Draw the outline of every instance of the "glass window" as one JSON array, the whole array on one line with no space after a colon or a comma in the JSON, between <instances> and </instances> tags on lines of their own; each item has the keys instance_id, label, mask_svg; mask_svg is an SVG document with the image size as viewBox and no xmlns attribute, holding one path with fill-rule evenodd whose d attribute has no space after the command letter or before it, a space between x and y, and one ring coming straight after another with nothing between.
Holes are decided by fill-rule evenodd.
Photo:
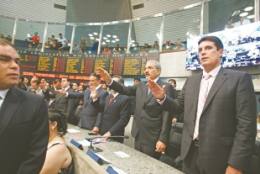
<instances>
[{"instance_id":1,"label":"glass window","mask_svg":"<svg viewBox=\"0 0 260 174\"><path fill-rule=\"evenodd\" d=\"M209 32L213 32L222 30L226 28L231 28L250 23L254 22L254 0L239 0L241 1L235 0L212 0L208 2L208 14L209 28Z\"/></svg>"},{"instance_id":2,"label":"glass window","mask_svg":"<svg viewBox=\"0 0 260 174\"><path fill-rule=\"evenodd\" d=\"M10 18L2 17L0 15L0 37L9 39L11 42L13 29L14 25L14 21L16 20Z\"/></svg>"},{"instance_id":3,"label":"glass window","mask_svg":"<svg viewBox=\"0 0 260 174\"><path fill-rule=\"evenodd\" d=\"M167 51L172 50L178 51L186 49L186 41L187 35L191 34L194 35L198 35L200 32L200 20L201 6L199 6L186 10L181 11L165 16L164 32L163 51Z\"/></svg>"},{"instance_id":4,"label":"glass window","mask_svg":"<svg viewBox=\"0 0 260 174\"><path fill-rule=\"evenodd\" d=\"M103 29L102 44L102 48L101 53L105 55L107 54L108 55L112 53L122 53L126 52L128 35L129 23L119 23L121 24L109 25L105 25Z\"/></svg>"},{"instance_id":5,"label":"glass window","mask_svg":"<svg viewBox=\"0 0 260 174\"><path fill-rule=\"evenodd\" d=\"M20 20L18 20L17 24L17 28L15 42L15 46L18 48L27 48L30 50L34 50L38 51L41 49L43 36L45 24L44 23L28 21Z\"/></svg>"}]
</instances>

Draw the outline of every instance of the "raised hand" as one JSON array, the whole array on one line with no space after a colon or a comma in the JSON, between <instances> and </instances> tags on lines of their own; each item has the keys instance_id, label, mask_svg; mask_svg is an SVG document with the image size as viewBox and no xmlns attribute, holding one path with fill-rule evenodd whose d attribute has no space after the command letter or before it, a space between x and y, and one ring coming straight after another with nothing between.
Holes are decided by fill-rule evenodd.
<instances>
[{"instance_id":1,"label":"raised hand","mask_svg":"<svg viewBox=\"0 0 260 174\"><path fill-rule=\"evenodd\" d=\"M96 72L99 76L100 74L101 79L102 79L107 83L105 84L110 84L112 80L112 79L108 72L104 69L100 67L98 68L97 68Z\"/></svg>"},{"instance_id":2,"label":"raised hand","mask_svg":"<svg viewBox=\"0 0 260 174\"><path fill-rule=\"evenodd\" d=\"M151 80L148 80L147 85L151 92L155 98L160 100L164 99L165 95L165 91L164 88L159 85L155 82Z\"/></svg>"}]
</instances>

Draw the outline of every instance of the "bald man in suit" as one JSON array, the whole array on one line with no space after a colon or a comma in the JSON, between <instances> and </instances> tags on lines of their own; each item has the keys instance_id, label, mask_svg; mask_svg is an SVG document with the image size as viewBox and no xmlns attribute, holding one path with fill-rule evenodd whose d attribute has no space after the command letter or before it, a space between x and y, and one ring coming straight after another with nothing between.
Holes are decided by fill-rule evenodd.
<instances>
[{"instance_id":1,"label":"bald man in suit","mask_svg":"<svg viewBox=\"0 0 260 174\"><path fill-rule=\"evenodd\" d=\"M184 161L184 172L188 174L239 174L248 172L250 160L253 152L255 142L256 130L256 104L253 84L251 78L247 73L221 68L221 58L223 51L223 46L222 42L218 37L212 36L205 36L198 41L199 49L199 56L200 62L203 68L203 71L188 78L182 90L182 93L175 100L168 96L161 87L152 81L148 82L149 87L154 96L165 110L177 113L184 111L184 123L181 150L181 156Z\"/></svg>"}]
</instances>

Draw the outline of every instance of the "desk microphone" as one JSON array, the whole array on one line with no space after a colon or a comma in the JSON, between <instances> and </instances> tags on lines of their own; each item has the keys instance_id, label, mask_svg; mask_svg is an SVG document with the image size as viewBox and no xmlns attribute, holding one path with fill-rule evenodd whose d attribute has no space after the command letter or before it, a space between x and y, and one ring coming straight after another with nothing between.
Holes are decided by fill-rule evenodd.
<instances>
[{"instance_id":1,"label":"desk microphone","mask_svg":"<svg viewBox=\"0 0 260 174\"><path fill-rule=\"evenodd\" d=\"M108 137L100 136L95 136L86 138L85 139L90 142L90 146L88 148L94 151L95 152L102 152L103 150L97 147L95 147L93 146L93 142L95 139L102 138L109 138L107 139L114 138L120 138L127 139L130 137L128 136L112 136Z\"/></svg>"},{"instance_id":2,"label":"desk microphone","mask_svg":"<svg viewBox=\"0 0 260 174\"><path fill-rule=\"evenodd\" d=\"M92 141L99 138L105 138L109 139L112 138L110 139L115 138L120 138L127 139L130 137L128 136L111 136L107 137L101 136L92 136L94 137L88 137L84 139L87 139L85 140Z\"/></svg>"}]
</instances>

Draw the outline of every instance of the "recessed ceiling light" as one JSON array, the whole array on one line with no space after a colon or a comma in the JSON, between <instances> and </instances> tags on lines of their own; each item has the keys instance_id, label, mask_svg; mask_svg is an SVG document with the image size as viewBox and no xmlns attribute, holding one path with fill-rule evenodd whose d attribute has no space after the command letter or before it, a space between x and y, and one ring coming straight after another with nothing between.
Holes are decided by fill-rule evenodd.
<instances>
[{"instance_id":1,"label":"recessed ceiling light","mask_svg":"<svg viewBox=\"0 0 260 174\"><path fill-rule=\"evenodd\" d=\"M88 36L92 37L93 35L92 34L88 34Z\"/></svg>"},{"instance_id":2,"label":"recessed ceiling light","mask_svg":"<svg viewBox=\"0 0 260 174\"><path fill-rule=\"evenodd\" d=\"M110 40L106 40L107 43L110 43Z\"/></svg>"},{"instance_id":3,"label":"recessed ceiling light","mask_svg":"<svg viewBox=\"0 0 260 174\"><path fill-rule=\"evenodd\" d=\"M92 36L89 38L92 40L96 39Z\"/></svg>"},{"instance_id":4,"label":"recessed ceiling light","mask_svg":"<svg viewBox=\"0 0 260 174\"><path fill-rule=\"evenodd\" d=\"M247 7L246 8L245 6L244 11L248 11L246 12L250 11L254 9L254 7L250 6Z\"/></svg>"},{"instance_id":5,"label":"recessed ceiling light","mask_svg":"<svg viewBox=\"0 0 260 174\"><path fill-rule=\"evenodd\" d=\"M112 36L109 34L106 35L108 38Z\"/></svg>"},{"instance_id":6,"label":"recessed ceiling light","mask_svg":"<svg viewBox=\"0 0 260 174\"><path fill-rule=\"evenodd\" d=\"M103 37L104 40L108 39L106 38L108 37Z\"/></svg>"},{"instance_id":7,"label":"recessed ceiling light","mask_svg":"<svg viewBox=\"0 0 260 174\"><path fill-rule=\"evenodd\" d=\"M115 35L113 35L113 38L117 38L117 36Z\"/></svg>"},{"instance_id":8,"label":"recessed ceiling light","mask_svg":"<svg viewBox=\"0 0 260 174\"><path fill-rule=\"evenodd\" d=\"M242 14L241 12L239 16L241 17L244 17L248 15L248 12L243 12Z\"/></svg>"},{"instance_id":9,"label":"recessed ceiling light","mask_svg":"<svg viewBox=\"0 0 260 174\"><path fill-rule=\"evenodd\" d=\"M112 39L112 43L115 43L117 41L113 40Z\"/></svg>"}]
</instances>

